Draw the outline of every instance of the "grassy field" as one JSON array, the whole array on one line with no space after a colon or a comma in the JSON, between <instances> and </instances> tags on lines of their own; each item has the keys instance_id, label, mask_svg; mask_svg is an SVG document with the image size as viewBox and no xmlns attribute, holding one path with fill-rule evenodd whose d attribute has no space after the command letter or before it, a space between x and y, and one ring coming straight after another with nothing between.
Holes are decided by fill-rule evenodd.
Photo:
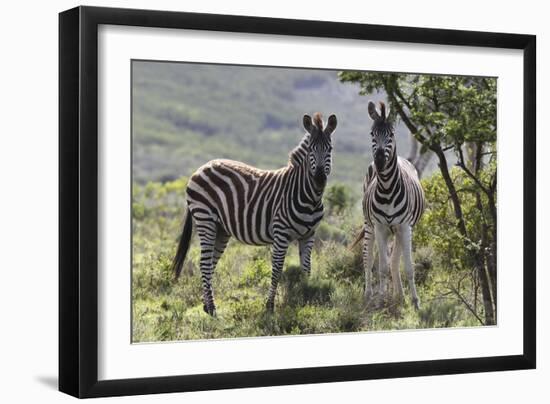
<instances>
[{"instance_id":1,"label":"grassy field","mask_svg":"<svg viewBox=\"0 0 550 404\"><path fill-rule=\"evenodd\" d=\"M325 204L329 213L319 228L313 254L312 274L307 278L300 269L296 244L289 249L273 315L266 313L264 308L271 277L270 251L268 247L247 246L235 241L230 242L216 269L213 285L217 308L217 317L213 318L204 313L202 307L198 241L195 236L181 276L176 282L170 268L183 218L186 178L165 183L149 183L144 186L134 185L133 230L133 274L132 278L133 312L133 342L142 342L196 339L329 333L480 325L476 319L457 298L448 293L445 285L453 274L445 266L443 257L429 241L438 239L420 224L415 236L425 247L415 250L417 285L422 304L420 311L413 310L408 297L404 306L388 306L380 310L367 305L363 299L364 281L360 247L350 252L348 245L353 239L362 220L358 200L345 186L333 184L343 192L335 193L329 187Z\"/></svg>"}]
</instances>

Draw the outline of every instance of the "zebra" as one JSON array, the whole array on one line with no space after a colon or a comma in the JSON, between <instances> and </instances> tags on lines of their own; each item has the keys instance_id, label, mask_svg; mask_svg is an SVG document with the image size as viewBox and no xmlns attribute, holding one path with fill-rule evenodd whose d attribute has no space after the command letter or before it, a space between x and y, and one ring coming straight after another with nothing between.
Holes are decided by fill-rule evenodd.
<instances>
[{"instance_id":1,"label":"zebra","mask_svg":"<svg viewBox=\"0 0 550 404\"><path fill-rule=\"evenodd\" d=\"M322 198L332 163L332 135L337 125L336 115L329 116L325 127L321 114L317 112L311 117L307 114L303 116L303 125L306 132L298 146L291 151L287 165L277 170L262 170L240 162L221 159L213 160L200 167L189 179L186 192L187 208L183 229L172 266L176 280L179 276L189 247L194 222L200 242L201 253L200 266L203 295L204 311L212 316L216 315L212 284L212 277L217 264L224 251L231 236L246 244L259 246L272 244L272 277L266 306L267 312L273 312L277 286L281 275L288 246L293 241L298 240L301 269L308 275L311 270L311 252L314 241L314 233L324 215Z\"/></svg>"},{"instance_id":2,"label":"zebra","mask_svg":"<svg viewBox=\"0 0 550 404\"><path fill-rule=\"evenodd\" d=\"M399 266L401 254L403 258L414 307L419 310L420 304L415 285L412 258L412 228L420 219L425 207L424 193L415 167L407 160L397 155L396 144L392 122L387 117L385 104L381 101L379 115L374 104L371 100L368 105L368 113L373 122L371 130L373 162L368 168L363 185L363 199L362 204L364 217L363 240L363 259L366 284L364 292L368 301L373 295L371 272L374 260L373 247L376 239L379 251L379 263L378 267L380 299L384 299L387 284L388 270L388 249L390 238L395 234L395 239L391 260L391 273L394 293L401 302L404 298Z\"/></svg>"}]
</instances>

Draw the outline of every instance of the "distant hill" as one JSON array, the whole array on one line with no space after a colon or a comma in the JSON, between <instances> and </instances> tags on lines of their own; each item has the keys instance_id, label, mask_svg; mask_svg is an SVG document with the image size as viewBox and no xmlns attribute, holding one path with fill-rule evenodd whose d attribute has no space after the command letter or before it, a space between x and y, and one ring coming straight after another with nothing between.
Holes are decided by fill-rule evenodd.
<instances>
[{"instance_id":1,"label":"distant hill","mask_svg":"<svg viewBox=\"0 0 550 404\"><path fill-rule=\"evenodd\" d=\"M384 94L367 97L359 96L356 85L340 83L337 78L337 71L177 63L134 61L132 65L133 72L133 177L135 182L163 181L189 175L202 164L214 158L226 158L238 160L266 169L279 168L287 163L288 153L300 140L304 133L301 122L304 113L322 112L325 118L333 112L338 116L338 127L334 135L333 171L330 179L344 182L358 189L370 160L370 121L367 114L367 101L384 99ZM410 136L401 124L397 128L398 150L401 155L408 155Z\"/></svg>"}]
</instances>

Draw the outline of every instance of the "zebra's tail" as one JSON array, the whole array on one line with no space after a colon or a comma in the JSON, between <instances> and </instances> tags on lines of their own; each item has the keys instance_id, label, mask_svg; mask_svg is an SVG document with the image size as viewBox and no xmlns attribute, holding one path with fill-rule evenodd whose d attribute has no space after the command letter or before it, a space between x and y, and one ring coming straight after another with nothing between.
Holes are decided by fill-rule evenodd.
<instances>
[{"instance_id":1,"label":"zebra's tail","mask_svg":"<svg viewBox=\"0 0 550 404\"><path fill-rule=\"evenodd\" d=\"M349 251L352 251L361 240L363 239L365 230L364 225L354 240L348 248Z\"/></svg>"},{"instance_id":2,"label":"zebra's tail","mask_svg":"<svg viewBox=\"0 0 550 404\"><path fill-rule=\"evenodd\" d=\"M175 256L172 264L172 268L175 275L175 280L179 277L189 248L192 232L192 216L188 207L182 233L180 238Z\"/></svg>"}]
</instances>

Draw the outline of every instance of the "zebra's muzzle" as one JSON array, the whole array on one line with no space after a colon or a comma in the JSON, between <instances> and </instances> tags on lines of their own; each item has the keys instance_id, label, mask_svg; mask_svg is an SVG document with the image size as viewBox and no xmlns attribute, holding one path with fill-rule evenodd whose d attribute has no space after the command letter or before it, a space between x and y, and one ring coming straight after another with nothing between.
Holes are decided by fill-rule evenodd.
<instances>
[{"instance_id":1,"label":"zebra's muzzle","mask_svg":"<svg viewBox=\"0 0 550 404\"><path fill-rule=\"evenodd\" d=\"M327 176L323 170L317 170L313 178L316 186L318 188L323 188L326 184L327 180Z\"/></svg>"},{"instance_id":2,"label":"zebra's muzzle","mask_svg":"<svg viewBox=\"0 0 550 404\"><path fill-rule=\"evenodd\" d=\"M384 153L376 153L374 157L374 161L377 171L382 171L385 165L385 157Z\"/></svg>"}]
</instances>

